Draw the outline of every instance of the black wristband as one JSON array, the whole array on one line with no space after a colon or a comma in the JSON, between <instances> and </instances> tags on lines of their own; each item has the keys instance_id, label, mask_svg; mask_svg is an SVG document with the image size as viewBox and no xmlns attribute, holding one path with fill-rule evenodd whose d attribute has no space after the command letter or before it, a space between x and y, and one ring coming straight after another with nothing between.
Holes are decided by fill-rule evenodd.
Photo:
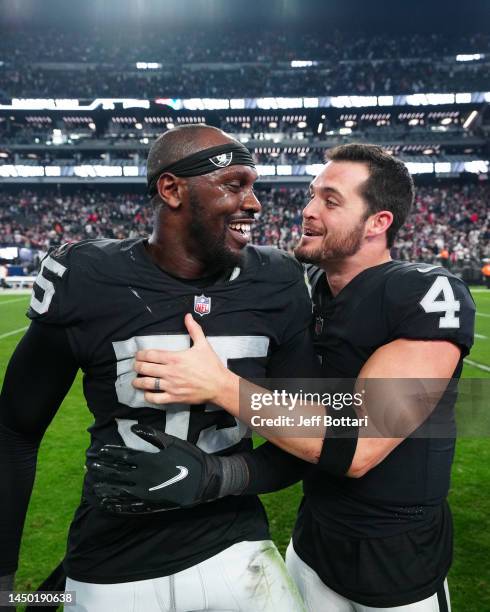
<instances>
[{"instance_id":1,"label":"black wristband","mask_svg":"<svg viewBox=\"0 0 490 612\"><path fill-rule=\"evenodd\" d=\"M324 440L318 464L318 468L335 476L344 476L348 470L352 462L357 446L357 436L343 437L327 436Z\"/></svg>"},{"instance_id":2,"label":"black wristband","mask_svg":"<svg viewBox=\"0 0 490 612\"><path fill-rule=\"evenodd\" d=\"M341 423L340 425L334 425L328 429L322 448L319 460L318 467L323 470L335 476L344 476L348 470L352 462L357 446L359 428L355 425L348 424L354 422L349 419L355 419L357 415L352 407L344 406L341 411L326 410L331 417L339 419Z\"/></svg>"},{"instance_id":3,"label":"black wristband","mask_svg":"<svg viewBox=\"0 0 490 612\"><path fill-rule=\"evenodd\" d=\"M223 497L229 495L237 495L241 494L248 484L249 480L249 471L247 463L243 456L239 455L231 455L224 457L219 457L222 473L222 477L218 497Z\"/></svg>"}]
</instances>

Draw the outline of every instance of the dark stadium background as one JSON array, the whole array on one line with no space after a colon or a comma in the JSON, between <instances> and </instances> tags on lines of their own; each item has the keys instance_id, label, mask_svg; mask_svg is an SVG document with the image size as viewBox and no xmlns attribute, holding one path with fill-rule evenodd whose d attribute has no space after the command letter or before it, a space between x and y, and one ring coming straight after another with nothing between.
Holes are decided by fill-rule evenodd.
<instances>
[{"instance_id":1,"label":"dark stadium background","mask_svg":"<svg viewBox=\"0 0 490 612\"><path fill-rule=\"evenodd\" d=\"M253 151L262 173L256 189L264 208L254 230L254 242L291 249L299 235L306 188L329 146L354 141L379 143L409 164L417 184L416 207L394 247L394 257L437 263L451 268L471 285L477 308L477 338L464 370L465 378L490 378L490 296L480 269L490 255L490 183L488 179L490 152L490 4L486 2L380 2L274 0L270 2L205 0L63 2L50 0L11 0L0 3L0 264L12 289L0 289L0 375L26 326L27 285L48 247L89 237L122 237L147 233L152 219L145 194L144 160L152 139L173 125L205 121L236 135ZM48 432L41 449L36 484L27 520L17 581L18 590L30 590L42 581L63 556L67 527L78 500L89 420L78 379ZM487 438L459 439L451 496L456 532L455 558L450 580L454 612L490 611L490 446ZM275 540L284 552L300 496L299 486L265 497Z\"/></svg>"}]
</instances>

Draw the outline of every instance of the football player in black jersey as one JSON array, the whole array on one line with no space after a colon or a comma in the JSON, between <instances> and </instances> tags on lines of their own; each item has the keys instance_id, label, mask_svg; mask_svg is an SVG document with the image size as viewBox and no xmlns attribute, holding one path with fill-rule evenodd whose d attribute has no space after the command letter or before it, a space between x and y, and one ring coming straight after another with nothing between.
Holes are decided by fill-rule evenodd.
<instances>
[{"instance_id":1,"label":"football player in black jersey","mask_svg":"<svg viewBox=\"0 0 490 612\"><path fill-rule=\"evenodd\" d=\"M135 353L141 349L183 350L191 345L183 321L186 312L193 312L200 320L210 342L224 365L243 377L304 375L317 364L310 335L311 306L301 265L282 251L248 246L251 222L261 207L252 190L257 175L249 150L220 130L206 126L190 126L169 131L155 142L148 157L148 185L154 209L154 230L150 239L90 240L57 249L44 259L33 289L29 314L31 325L11 357L0 398L0 481L3 498L0 508L1 587L11 586L17 563L21 533L33 483L38 445L80 367L84 376L84 393L93 418L86 462L97 465L85 478L81 501L70 528L64 565L68 589L77 591L77 610L103 611L112 610L303 610L303 602L269 536L265 512L256 495L236 496L246 485L244 461L237 452L247 453L252 447L247 427L219 407L203 404L198 408L178 403L160 407L145 401L144 393L133 386ZM132 516L109 514L97 508L97 468L105 464L97 455L102 446L119 451L118 464L128 464L138 449L152 458L168 445L168 435L175 460L165 477L156 471L146 486L156 500L178 482L190 497L201 494L217 500L186 509L157 512L153 502L131 507ZM195 450L195 461L183 463L179 442L188 441ZM207 457L206 471L199 471L201 457ZM283 477L295 481L294 466ZM162 432L153 436L152 426Z\"/></svg>"},{"instance_id":2,"label":"football player in black jersey","mask_svg":"<svg viewBox=\"0 0 490 612\"><path fill-rule=\"evenodd\" d=\"M450 380L459 378L463 360L472 346L475 306L464 283L442 267L391 260L390 248L413 203L413 182L404 164L375 146L350 144L329 151L327 164L310 186L310 200L304 211L303 235L295 251L296 257L307 264L314 306L315 343L325 378L438 380L443 393L423 402L409 401L405 407L403 394L387 384L383 401L411 422L404 435L387 435L371 438L359 435L336 436L329 430L321 437L284 437L267 428L260 431L275 445L315 465L304 475L304 494L286 561L311 611L343 612L391 609L409 611L450 610L446 578L452 560L452 524L447 499L455 442L453 432L454 387ZM197 323L187 316L186 322L195 346L171 359L167 352L139 352L135 368L143 376L134 381L135 388L146 389L145 397L159 406L177 399L194 403L206 400L222 406L235 416L239 414L239 377L227 370L214 356ZM278 455L275 463L259 469L253 458L247 458L251 477L244 493L263 490L263 477L281 465ZM419 428L443 423L443 436L422 435ZM162 391L154 394L154 380L158 379ZM262 406L261 416L267 417L269 408Z\"/></svg>"}]
</instances>

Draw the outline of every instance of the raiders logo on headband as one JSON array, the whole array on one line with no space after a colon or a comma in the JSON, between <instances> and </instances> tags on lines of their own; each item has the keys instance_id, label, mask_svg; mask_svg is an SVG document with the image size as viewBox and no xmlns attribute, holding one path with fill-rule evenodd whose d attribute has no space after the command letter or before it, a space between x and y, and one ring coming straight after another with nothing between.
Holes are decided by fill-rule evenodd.
<instances>
[{"instance_id":1,"label":"raiders logo on headband","mask_svg":"<svg viewBox=\"0 0 490 612\"><path fill-rule=\"evenodd\" d=\"M230 153L224 153L211 158L209 158L209 161L219 168L223 168L229 166L232 161L233 157L233 152L228 152Z\"/></svg>"}]
</instances>

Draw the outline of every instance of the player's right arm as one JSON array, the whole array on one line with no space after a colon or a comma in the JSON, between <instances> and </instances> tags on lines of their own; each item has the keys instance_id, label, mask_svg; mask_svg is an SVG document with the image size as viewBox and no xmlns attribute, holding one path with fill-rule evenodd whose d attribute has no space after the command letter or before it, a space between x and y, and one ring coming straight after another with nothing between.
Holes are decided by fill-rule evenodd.
<instances>
[{"instance_id":1,"label":"player's right arm","mask_svg":"<svg viewBox=\"0 0 490 612\"><path fill-rule=\"evenodd\" d=\"M4 587L8 581L5 576L13 576L17 568L20 541L28 504L34 480L38 448L45 431L74 380L78 367L68 336L70 325L76 324L79 313L78 304L80 300L75 288L79 285L71 264L72 250L68 247L62 247L44 259L33 289L28 316L32 320L31 325L13 353L7 368L0 396L0 489L2 496L0 508L0 576L4 577L2 583Z\"/></svg>"},{"instance_id":2,"label":"player's right arm","mask_svg":"<svg viewBox=\"0 0 490 612\"><path fill-rule=\"evenodd\" d=\"M33 322L15 350L8 365L0 397L0 489L2 496L0 507L0 576L12 575L16 571L22 530L34 479L38 447L45 431L74 380L78 367L74 358L64 329Z\"/></svg>"}]
</instances>

